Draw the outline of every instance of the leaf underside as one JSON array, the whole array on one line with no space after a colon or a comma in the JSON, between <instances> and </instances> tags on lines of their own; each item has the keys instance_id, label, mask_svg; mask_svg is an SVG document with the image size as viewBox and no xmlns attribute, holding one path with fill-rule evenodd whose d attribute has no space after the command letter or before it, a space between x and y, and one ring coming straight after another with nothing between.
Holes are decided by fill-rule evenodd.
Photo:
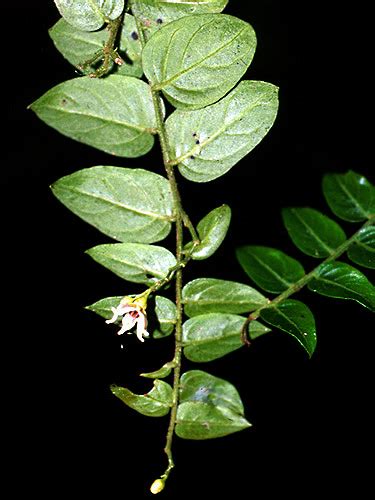
<instances>
[{"instance_id":1,"label":"leaf underside","mask_svg":"<svg viewBox=\"0 0 375 500\"><path fill-rule=\"evenodd\" d=\"M156 119L150 89L146 83L135 78L117 75L111 75L103 79L82 77L66 81L52 88L30 106L42 121L62 134L83 143L113 155L131 158L141 156L149 152L154 143L153 135L156 131Z\"/></svg>"},{"instance_id":2,"label":"leaf underside","mask_svg":"<svg viewBox=\"0 0 375 500\"><path fill-rule=\"evenodd\" d=\"M162 240L168 235L171 229L173 202L168 180L157 174L141 169L130 169L108 166L96 166L76 172L60 179L52 185L52 190L55 196L68 208L74 213L107 235L121 242L152 243Z\"/></svg>"},{"instance_id":3,"label":"leaf underside","mask_svg":"<svg viewBox=\"0 0 375 500\"><path fill-rule=\"evenodd\" d=\"M256 44L255 32L249 24L235 17L222 14L206 14L191 16L176 20L161 29L150 38L143 51L143 66L145 74L155 89L162 91L171 104L180 109L198 109L213 103L225 95L241 78L250 64L254 55Z\"/></svg>"},{"instance_id":4,"label":"leaf underside","mask_svg":"<svg viewBox=\"0 0 375 500\"><path fill-rule=\"evenodd\" d=\"M258 81L242 81L234 90L219 102L201 110L189 111L183 111L177 110L168 117L166 125L171 148L182 175L189 180L196 182L208 182L222 176L259 144L271 128L276 118L278 107L278 88L272 84Z\"/></svg>"}]
</instances>

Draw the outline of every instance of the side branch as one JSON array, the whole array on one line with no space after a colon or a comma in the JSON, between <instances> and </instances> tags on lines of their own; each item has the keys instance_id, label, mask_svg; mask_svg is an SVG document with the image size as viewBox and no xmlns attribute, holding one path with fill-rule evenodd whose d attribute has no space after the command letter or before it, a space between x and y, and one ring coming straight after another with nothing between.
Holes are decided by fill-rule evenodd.
<instances>
[{"instance_id":1,"label":"side branch","mask_svg":"<svg viewBox=\"0 0 375 500\"><path fill-rule=\"evenodd\" d=\"M260 307L249 315L243 327L241 334L241 339L243 344L249 345L247 330L251 322L252 321L257 319L260 315L262 310L274 307L288 298L295 293L299 291L308 284L311 280L319 275L319 271L322 266L339 258L342 254L348 250L358 237L360 231L367 227L375 224L375 214L365 223L361 227L356 233L338 247L322 262L310 272L302 277L302 278L290 286L290 287L268 303Z\"/></svg>"}]
</instances>

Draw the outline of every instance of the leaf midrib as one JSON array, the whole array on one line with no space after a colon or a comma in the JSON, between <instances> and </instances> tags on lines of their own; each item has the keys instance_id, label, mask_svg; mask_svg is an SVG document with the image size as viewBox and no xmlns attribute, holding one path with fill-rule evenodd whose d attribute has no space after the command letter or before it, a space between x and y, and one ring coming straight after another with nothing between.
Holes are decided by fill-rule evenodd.
<instances>
[{"instance_id":1,"label":"leaf midrib","mask_svg":"<svg viewBox=\"0 0 375 500\"><path fill-rule=\"evenodd\" d=\"M262 266L272 275L287 288L289 288L292 283L292 282L287 281L284 279L279 275L270 267L255 254L251 253L251 256Z\"/></svg>"},{"instance_id":2,"label":"leaf midrib","mask_svg":"<svg viewBox=\"0 0 375 500\"><path fill-rule=\"evenodd\" d=\"M65 114L83 116L96 119L110 125L119 125L123 127L136 130L144 133L155 134L155 129L151 127L144 127L137 125L124 121L120 121L113 118L107 118L86 112L82 112L77 110L69 110L66 108L62 108L54 105L48 104L43 104L43 108L47 109L60 112Z\"/></svg>"},{"instance_id":3,"label":"leaf midrib","mask_svg":"<svg viewBox=\"0 0 375 500\"><path fill-rule=\"evenodd\" d=\"M193 64L187 68L175 74L167 80L164 80L153 85L154 90L161 90L175 81L183 75L193 70L207 60L214 56L236 40L248 27L246 26L237 33L235 37L234 37L226 43L208 55Z\"/></svg>"},{"instance_id":4,"label":"leaf midrib","mask_svg":"<svg viewBox=\"0 0 375 500\"><path fill-rule=\"evenodd\" d=\"M177 158L173 160L173 163L179 164L184 162L184 161L192 156L198 156L204 148L214 141L220 136L225 133L238 122L247 114L252 112L260 103L264 96L261 97L244 109L242 113L237 115L233 120L225 124L198 145L194 146L187 152ZM224 115L226 115L231 99L228 101ZM235 92L231 98L235 97L236 93ZM207 160L213 162L218 160Z\"/></svg>"},{"instance_id":5,"label":"leaf midrib","mask_svg":"<svg viewBox=\"0 0 375 500\"><path fill-rule=\"evenodd\" d=\"M168 222L171 222L175 219L171 216L165 216L151 212L138 210L136 208L128 206L123 203L116 202L105 198L99 195L72 187L62 187L57 185L56 183L56 187L61 190L65 190L92 198L97 199L104 203L115 206L136 214L139 215L156 219Z\"/></svg>"},{"instance_id":6,"label":"leaf midrib","mask_svg":"<svg viewBox=\"0 0 375 500\"><path fill-rule=\"evenodd\" d=\"M310 235L314 237L321 246L327 251L330 256L334 250L334 249L328 246L317 234L299 214L295 209L290 209L290 210L294 215L303 225L308 231Z\"/></svg>"},{"instance_id":7,"label":"leaf midrib","mask_svg":"<svg viewBox=\"0 0 375 500\"><path fill-rule=\"evenodd\" d=\"M346 195L349 197L360 212L363 217L369 218L370 214L364 208L357 200L352 193L348 190L343 182L340 177L339 178L338 176L337 181L339 185Z\"/></svg>"}]
</instances>

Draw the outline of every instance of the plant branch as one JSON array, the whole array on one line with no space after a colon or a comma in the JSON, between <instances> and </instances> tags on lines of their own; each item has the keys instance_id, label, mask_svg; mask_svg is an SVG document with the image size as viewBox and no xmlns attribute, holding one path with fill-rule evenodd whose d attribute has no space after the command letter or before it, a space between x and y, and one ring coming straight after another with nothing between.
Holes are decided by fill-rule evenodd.
<instances>
[{"instance_id":1,"label":"plant branch","mask_svg":"<svg viewBox=\"0 0 375 500\"><path fill-rule=\"evenodd\" d=\"M249 345L250 343L247 332L249 326L251 322L259 317L262 310L274 307L295 293L299 291L309 283L314 278L318 277L320 269L326 264L339 258L343 253L347 251L352 244L356 241L360 232L365 228L374 224L375 222L375 215L373 215L361 227L361 228L348 239L339 246L322 262L310 272L294 283L290 287L268 303L260 307L249 315L242 329L241 338L244 344Z\"/></svg>"},{"instance_id":2,"label":"plant branch","mask_svg":"<svg viewBox=\"0 0 375 500\"><path fill-rule=\"evenodd\" d=\"M164 122L162 102L158 91L154 90L150 85L155 113L160 144L162 152L164 166L169 182L173 200L176 229L176 257L177 263L175 267L171 269L166 277L154 285L152 291L156 291L175 277L175 293L176 313L175 342L174 357L172 362L174 367L173 376L173 389L172 404L169 423L164 450L167 456L168 462L167 468L161 476L163 482L167 479L174 466L172 447L174 433L177 417L177 410L179 399L179 394L182 356L182 328L183 316L182 293L182 271L188 261L190 260L192 251L199 242L199 237L191 221L182 206L181 199L174 170L171 164L171 157L167 134ZM193 246L190 252L184 256L183 247L183 225L189 230L193 240ZM133 11L140 40L143 48L146 42L142 26L137 17Z\"/></svg>"},{"instance_id":3,"label":"plant branch","mask_svg":"<svg viewBox=\"0 0 375 500\"><path fill-rule=\"evenodd\" d=\"M122 14L117 19L109 21L107 27L109 34L108 39L102 50L98 51L91 59L81 64L78 68L83 71L89 66L102 59L102 63L98 69L88 75L91 78L97 78L105 76L111 69L111 61L118 65L124 64L123 60L120 56L116 48L115 48L124 14Z\"/></svg>"}]
</instances>

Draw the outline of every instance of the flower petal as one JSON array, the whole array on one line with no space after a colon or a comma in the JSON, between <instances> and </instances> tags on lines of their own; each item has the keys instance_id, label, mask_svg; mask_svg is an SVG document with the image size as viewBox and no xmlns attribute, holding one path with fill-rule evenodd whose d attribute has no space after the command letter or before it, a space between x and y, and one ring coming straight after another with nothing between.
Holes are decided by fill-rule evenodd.
<instances>
[{"instance_id":1,"label":"flower petal","mask_svg":"<svg viewBox=\"0 0 375 500\"><path fill-rule=\"evenodd\" d=\"M146 321L145 317L141 312L137 320L137 325L136 334L138 339L142 342L144 342L144 338L143 337L145 330Z\"/></svg>"},{"instance_id":2,"label":"flower petal","mask_svg":"<svg viewBox=\"0 0 375 500\"><path fill-rule=\"evenodd\" d=\"M138 318L137 316L133 316L129 313L127 313L122 320L122 328L116 333L119 335L121 335L132 328L135 324L137 322Z\"/></svg>"}]
</instances>

